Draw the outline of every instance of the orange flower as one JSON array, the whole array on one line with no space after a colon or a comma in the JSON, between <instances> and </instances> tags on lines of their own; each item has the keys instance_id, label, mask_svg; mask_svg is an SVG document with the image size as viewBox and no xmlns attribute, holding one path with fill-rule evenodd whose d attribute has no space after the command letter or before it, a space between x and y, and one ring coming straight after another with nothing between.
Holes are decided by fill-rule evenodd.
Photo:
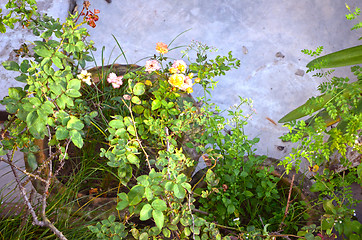
<instances>
[{"instance_id":1,"label":"orange flower","mask_svg":"<svg viewBox=\"0 0 362 240\"><path fill-rule=\"evenodd\" d=\"M168 47L165 43L159 42L156 44L156 51L162 54L166 54L168 51Z\"/></svg>"}]
</instances>

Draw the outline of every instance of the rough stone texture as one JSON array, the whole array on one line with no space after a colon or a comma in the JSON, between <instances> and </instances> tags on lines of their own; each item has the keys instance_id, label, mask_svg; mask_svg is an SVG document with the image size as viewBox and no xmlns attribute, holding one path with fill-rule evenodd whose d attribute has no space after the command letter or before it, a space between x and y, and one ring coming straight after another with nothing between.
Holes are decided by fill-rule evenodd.
<instances>
[{"instance_id":1,"label":"rough stone texture","mask_svg":"<svg viewBox=\"0 0 362 240\"><path fill-rule=\"evenodd\" d=\"M273 1L259 1L222 0L210 1L204 0L194 1L188 0L180 4L176 2L153 0L115 1L108 3L103 0L92 0L91 9L100 9L99 20L95 29L90 29L90 39L94 40L99 51L95 53L97 64L101 62L101 48L105 46L103 55L106 63L113 61L120 53L112 34L117 38L127 57L128 62L135 63L146 56L153 56L156 42L161 41L167 43L183 31L191 29L175 40L173 47L188 44L193 40L197 40L220 49L219 54L225 54L231 50L237 58L241 59L241 69L231 71L224 77L220 78L212 99L216 103L224 110L239 102L239 96L253 99L257 113L246 128L246 133L253 137L259 137L260 141L257 145L257 153L280 159L290 152L292 145L288 143L282 143L278 138L287 131L281 124L274 124L287 113L304 102L310 97L318 94L317 89L320 79L312 78L310 73L300 76L294 75L298 69L305 71L305 66L312 58L301 53L302 49L314 49L323 44L326 53L357 45L359 34L350 30L354 23L345 19L346 12L345 1L339 0ZM169 56L180 57L179 49L175 49ZM353 10L358 1L346 1ZM199 97L202 93L200 88L196 88L193 95ZM336 73L348 74L348 69L342 69ZM126 63L121 56L117 63ZM283 151L278 150L277 146L285 146ZM143 65L147 58L137 63ZM79 9L83 1L78 0Z\"/></svg>"}]
</instances>

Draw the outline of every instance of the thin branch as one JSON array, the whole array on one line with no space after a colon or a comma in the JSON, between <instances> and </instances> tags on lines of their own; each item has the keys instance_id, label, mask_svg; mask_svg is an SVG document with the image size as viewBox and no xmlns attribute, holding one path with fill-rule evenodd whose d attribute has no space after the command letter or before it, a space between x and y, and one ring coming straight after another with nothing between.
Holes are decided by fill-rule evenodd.
<instances>
[{"instance_id":1,"label":"thin branch","mask_svg":"<svg viewBox=\"0 0 362 240\"><path fill-rule=\"evenodd\" d=\"M279 226L279 230L281 230L283 225L284 225L284 221L288 214L290 201L292 191L295 175L296 174L293 174L290 186L289 193L288 197L287 204L283 218Z\"/></svg>"}]
</instances>

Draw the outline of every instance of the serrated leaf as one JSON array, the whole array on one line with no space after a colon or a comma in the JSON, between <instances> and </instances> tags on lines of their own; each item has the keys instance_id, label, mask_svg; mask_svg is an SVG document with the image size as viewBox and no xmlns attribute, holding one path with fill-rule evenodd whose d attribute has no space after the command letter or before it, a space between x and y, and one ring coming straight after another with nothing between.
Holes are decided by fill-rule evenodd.
<instances>
[{"instance_id":1,"label":"serrated leaf","mask_svg":"<svg viewBox=\"0 0 362 240\"><path fill-rule=\"evenodd\" d=\"M153 210L150 204L145 204L142 208L140 212L140 219L141 221L145 221L151 218L152 216L152 212Z\"/></svg>"},{"instance_id":2,"label":"serrated leaf","mask_svg":"<svg viewBox=\"0 0 362 240\"><path fill-rule=\"evenodd\" d=\"M155 222L157 227L161 230L163 228L164 222L164 214L159 210L153 210L152 212L152 216Z\"/></svg>"}]
</instances>

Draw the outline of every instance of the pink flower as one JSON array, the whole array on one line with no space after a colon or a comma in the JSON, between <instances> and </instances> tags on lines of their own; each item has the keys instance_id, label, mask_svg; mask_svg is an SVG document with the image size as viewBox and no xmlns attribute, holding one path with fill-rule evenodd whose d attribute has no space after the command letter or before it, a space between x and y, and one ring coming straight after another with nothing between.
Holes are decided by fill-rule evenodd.
<instances>
[{"instance_id":1,"label":"pink flower","mask_svg":"<svg viewBox=\"0 0 362 240\"><path fill-rule=\"evenodd\" d=\"M145 62L147 63L146 64L145 67L147 72L150 73L154 71L162 69L161 68L161 67L158 61L156 60L149 60Z\"/></svg>"},{"instance_id":2,"label":"pink flower","mask_svg":"<svg viewBox=\"0 0 362 240\"><path fill-rule=\"evenodd\" d=\"M182 60L178 60L174 61L174 62L172 66L172 68L174 68L180 71L181 72L185 72L187 67L186 63Z\"/></svg>"},{"instance_id":3,"label":"pink flower","mask_svg":"<svg viewBox=\"0 0 362 240\"><path fill-rule=\"evenodd\" d=\"M192 84L192 79L189 78L189 76L187 76L184 78L184 82L179 88L184 91L187 91L188 88L191 88L192 90L193 82ZM189 89L188 91L190 91Z\"/></svg>"},{"instance_id":4,"label":"pink flower","mask_svg":"<svg viewBox=\"0 0 362 240\"><path fill-rule=\"evenodd\" d=\"M108 82L112 84L113 88L118 88L124 83L122 82L123 76L118 76L114 73L112 73L114 72L110 73L107 79Z\"/></svg>"}]
</instances>

